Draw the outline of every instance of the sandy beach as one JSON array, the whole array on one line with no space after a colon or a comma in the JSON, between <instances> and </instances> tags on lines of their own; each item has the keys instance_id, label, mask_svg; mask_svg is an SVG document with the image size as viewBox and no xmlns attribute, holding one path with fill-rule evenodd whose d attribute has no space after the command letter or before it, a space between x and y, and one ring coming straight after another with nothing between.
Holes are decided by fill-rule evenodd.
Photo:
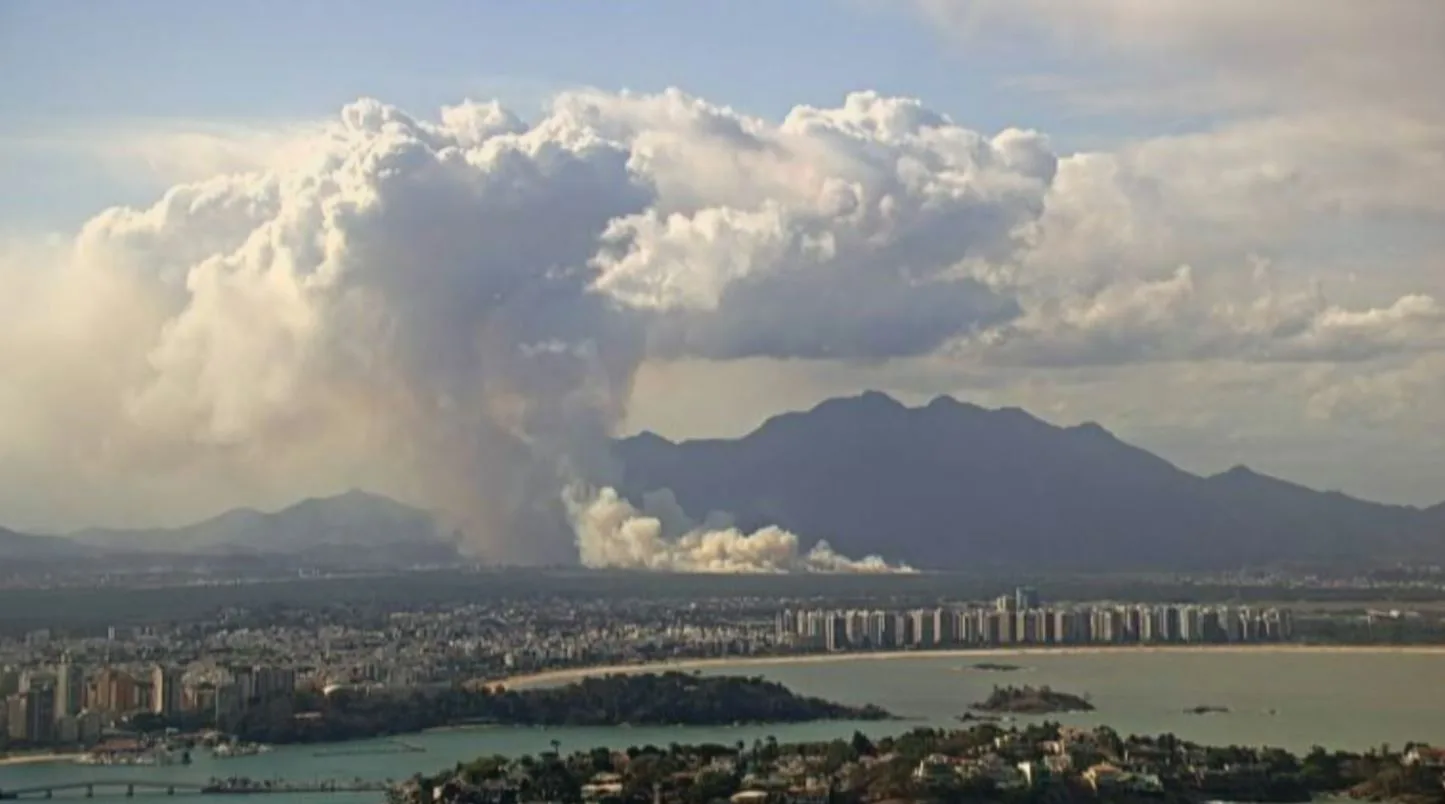
<instances>
[{"instance_id":1,"label":"sandy beach","mask_svg":"<svg viewBox=\"0 0 1445 804\"><path fill-rule=\"evenodd\" d=\"M741 657L703 659L683 659L662 662L569 668L524 674L487 682L486 687L524 688L541 685L567 683L584 678L615 673L636 673L653 671L706 669L712 667L757 667L849 661L883 661L913 658L975 658L982 659L1047 655L1092 655L1116 653L1144 654L1153 653L1185 654L1190 653L1403 654L1445 656L1445 645L1413 646L1350 646L1263 644L1242 645L1146 645L1057 647L1037 646L1031 647L826 653L786 656Z\"/></svg>"},{"instance_id":2,"label":"sandy beach","mask_svg":"<svg viewBox=\"0 0 1445 804\"><path fill-rule=\"evenodd\" d=\"M78 754L26 754L17 756L0 757L0 767L41 764L56 763L73 763L84 755Z\"/></svg>"}]
</instances>

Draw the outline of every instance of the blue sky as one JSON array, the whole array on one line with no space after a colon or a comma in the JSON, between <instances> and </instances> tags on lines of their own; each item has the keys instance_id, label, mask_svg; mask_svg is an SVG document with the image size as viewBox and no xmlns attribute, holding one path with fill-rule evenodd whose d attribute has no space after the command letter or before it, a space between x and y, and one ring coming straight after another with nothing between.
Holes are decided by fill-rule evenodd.
<instances>
[{"instance_id":1,"label":"blue sky","mask_svg":"<svg viewBox=\"0 0 1445 804\"><path fill-rule=\"evenodd\" d=\"M554 91L577 86L654 91L671 85L752 114L778 118L795 104L834 105L849 91L861 89L918 97L963 124L987 132L1015 125L1047 131L1058 149L1069 151L1125 137L1180 128L1180 120L1092 116L1011 85L1014 79L1064 68L1036 38L1016 31L976 39L959 48L925 18L873 0L629 2L625 3L432 0L403 4L364 0L341 4L319 0L259 0L238 4L141 0L127 3L12 0L0 6L0 165L12 180L0 188L0 229L73 226L107 203L144 201L158 187L120 180L73 150L36 147L59 132L104 138L108 126L177 121L256 123L325 118L356 97L373 96L422 116L462 98L499 99L524 116L533 114Z\"/></svg>"},{"instance_id":2,"label":"blue sky","mask_svg":"<svg viewBox=\"0 0 1445 804\"><path fill-rule=\"evenodd\" d=\"M146 1L126 3L20 1L4 5L2 66L11 78L0 92L0 114L8 128L63 119L130 115L252 118L318 116L359 95L372 94L409 107L432 107L464 95L510 94L518 102L536 101L534 93L575 84L654 91L670 84L762 114L777 115L798 102L826 103L860 87L921 96L986 128L1043 115L1043 109L1016 109L995 80L1012 66L1038 68L1035 58L1019 55L1013 65L1000 60L1001 46L966 54L942 48L934 32L917 17L839 0L799 0L790 3L728 2L538 3L503 0L498 2L346 3L264 0L240 4Z\"/></svg>"}]
</instances>

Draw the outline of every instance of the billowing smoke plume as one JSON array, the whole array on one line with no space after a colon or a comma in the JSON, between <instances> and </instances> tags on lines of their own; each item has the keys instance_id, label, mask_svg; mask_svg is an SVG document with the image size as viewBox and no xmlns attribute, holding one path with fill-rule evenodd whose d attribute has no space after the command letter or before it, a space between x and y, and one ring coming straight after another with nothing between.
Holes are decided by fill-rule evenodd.
<instances>
[{"instance_id":1,"label":"billowing smoke plume","mask_svg":"<svg viewBox=\"0 0 1445 804\"><path fill-rule=\"evenodd\" d=\"M0 452L16 485L65 488L89 500L144 505L163 498L224 502L226 492L262 497L319 487L369 486L445 513L483 558L510 561L571 561L574 546L558 492L572 482L608 483L607 441L624 412L636 369L644 359L772 357L870 359L927 353L949 340L1017 316L1015 302L972 277L971 267L1002 259L1040 213L1056 164L1042 137L1016 130L984 138L911 101L856 93L839 109L796 108L779 124L756 119L672 91L652 96L568 93L531 124L493 104L463 103L428 123L369 99L346 106L303 166L177 185L150 209L116 208L97 216L42 273L30 263L0 264ZM695 534L675 544L662 564L858 568L824 549L800 556L793 535L767 530L754 534ZM605 539L581 539L588 563L617 563ZM613 535L632 538L649 530L643 518L635 527L614 521ZM622 509L604 493L597 501L615 518Z\"/></svg>"},{"instance_id":2,"label":"billowing smoke plume","mask_svg":"<svg viewBox=\"0 0 1445 804\"><path fill-rule=\"evenodd\" d=\"M592 494L579 487L570 487L563 494L577 538L580 559L584 566L690 573L914 573L907 565L891 565L877 555L854 560L836 552L823 540L804 553L797 535L772 525L748 534L717 518L699 525L690 521L667 490L648 495L641 511L608 487Z\"/></svg>"}]
</instances>

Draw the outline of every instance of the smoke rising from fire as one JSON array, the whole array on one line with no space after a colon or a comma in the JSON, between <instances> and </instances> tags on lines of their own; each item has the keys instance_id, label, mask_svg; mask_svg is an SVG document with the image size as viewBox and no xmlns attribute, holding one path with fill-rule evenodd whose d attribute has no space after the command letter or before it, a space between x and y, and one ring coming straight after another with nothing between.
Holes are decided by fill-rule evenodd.
<instances>
[{"instance_id":1,"label":"smoke rising from fire","mask_svg":"<svg viewBox=\"0 0 1445 804\"><path fill-rule=\"evenodd\" d=\"M563 494L576 535L579 558L584 566L670 572L744 574L753 573L914 573L907 565L891 565L877 555L855 560L837 553L823 540L804 552L797 535L772 525L747 534L721 520L695 525L677 505L670 491L649 494L641 511L608 487L590 494L584 489L570 486Z\"/></svg>"},{"instance_id":2,"label":"smoke rising from fire","mask_svg":"<svg viewBox=\"0 0 1445 804\"><path fill-rule=\"evenodd\" d=\"M285 169L217 177L174 187L150 208L111 208L87 223L73 242L42 255L0 256L0 451L28 483L59 471L75 489L126 489L115 496L138 500L223 488L258 495L363 485L425 506L445 516L480 558L524 562L572 560L579 545L589 565L638 565L613 537L658 553L642 563L653 568L888 569L874 560L854 562L823 549L802 553L796 536L780 531L693 531L676 542L659 541L654 522L604 491L587 506L558 504L559 491L576 482L606 486L611 476L607 444L624 413L637 367L647 359L777 357L871 360L932 352L948 340L1019 315L1015 301L973 277L964 265L1004 259L1041 211L1057 163L1042 137L1019 130L983 137L910 100L855 93L838 109L797 108L775 124L672 91L654 95L566 92L532 123L494 104L464 103L428 122L371 99L351 104Z\"/></svg>"}]
</instances>

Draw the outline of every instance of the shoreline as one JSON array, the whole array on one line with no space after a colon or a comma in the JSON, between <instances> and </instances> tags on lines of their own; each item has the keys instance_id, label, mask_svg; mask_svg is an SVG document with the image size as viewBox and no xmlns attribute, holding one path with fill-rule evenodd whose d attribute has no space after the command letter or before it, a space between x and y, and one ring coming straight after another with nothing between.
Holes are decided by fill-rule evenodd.
<instances>
[{"instance_id":1,"label":"shoreline","mask_svg":"<svg viewBox=\"0 0 1445 804\"><path fill-rule=\"evenodd\" d=\"M1142 645L1035 646L846 652L769 656L679 659L631 664L619 664L566 668L526 673L478 683L479 687L521 689L543 685L568 683L591 677L613 674L705 669L722 666L759 667L829 663L844 661L884 661L904 659L951 658L999 658L1044 655L1101 655L1115 653L1142 654L1232 654L1261 653L1318 655L1331 654L1376 654L1445 656L1445 645L1318 645L1265 643L1261 644L1215 645Z\"/></svg>"},{"instance_id":2,"label":"shoreline","mask_svg":"<svg viewBox=\"0 0 1445 804\"><path fill-rule=\"evenodd\" d=\"M0 767L20 766L59 763L73 763L85 755L76 753L70 754L27 754L18 756L0 757Z\"/></svg>"}]
</instances>

